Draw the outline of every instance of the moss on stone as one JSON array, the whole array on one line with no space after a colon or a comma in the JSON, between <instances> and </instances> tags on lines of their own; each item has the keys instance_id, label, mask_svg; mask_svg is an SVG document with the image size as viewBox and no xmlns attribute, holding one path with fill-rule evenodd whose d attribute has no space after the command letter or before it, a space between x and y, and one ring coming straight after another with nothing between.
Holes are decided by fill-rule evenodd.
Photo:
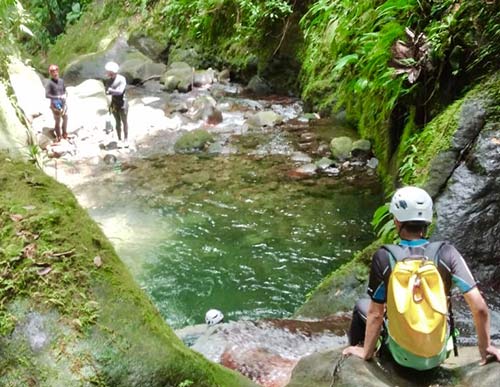
<instances>
[{"instance_id":1,"label":"moss on stone","mask_svg":"<svg viewBox=\"0 0 500 387\"><path fill-rule=\"evenodd\" d=\"M500 76L497 74L486 79L471 90L460 99L456 101L449 106L420 132L405 136L406 141L403 141L400 146L399 154L404 157L400 162L399 172L403 182L409 184L420 186L424 186L429 179L429 175L432 165L432 161L436 159L439 154L450 149L453 137L457 131L463 106L468 101L475 99L489 99L493 101L500 101ZM490 103L488 108L491 110L488 114L493 120L495 116L500 117L500 111L498 104Z\"/></svg>"},{"instance_id":2,"label":"moss on stone","mask_svg":"<svg viewBox=\"0 0 500 387\"><path fill-rule=\"evenodd\" d=\"M0 283L0 384L19 386L31 384L56 385L94 384L108 386L176 386L189 379L197 386L249 386L254 384L239 375L210 362L187 348L167 325L151 302L139 288L99 228L79 205L69 190L29 164L11 159L5 154L0 154L0 210L0 266L1 270ZM39 338L35 340L29 336L38 335L47 340L36 349ZM30 324L34 319L41 322L34 332ZM103 266L96 265L93 259L99 255Z\"/></svg>"},{"instance_id":3,"label":"moss on stone","mask_svg":"<svg viewBox=\"0 0 500 387\"><path fill-rule=\"evenodd\" d=\"M213 141L213 137L208 131L201 129L197 129L190 132L183 134L176 142L174 146L175 151L181 153L203 150L202 149L209 143Z\"/></svg>"},{"instance_id":4,"label":"moss on stone","mask_svg":"<svg viewBox=\"0 0 500 387\"><path fill-rule=\"evenodd\" d=\"M114 6L97 5L89 8L82 16L78 23L70 25L64 33L58 36L56 43L50 47L47 53L42 56L34 58L34 62L39 69L44 73L49 63L57 63L61 69L65 69L67 65L80 56L103 51L121 34L127 34L127 25L132 23L134 19L129 18L127 14L126 9L122 7L120 3L116 2Z\"/></svg>"},{"instance_id":5,"label":"moss on stone","mask_svg":"<svg viewBox=\"0 0 500 387\"><path fill-rule=\"evenodd\" d=\"M377 240L355 255L353 259L336 270L323 280L311 294L306 302L295 312L295 316L313 318L322 318L331 315L340 311L351 311L356 301L366 290L366 286L368 279L369 267L369 263L373 254L382 243Z\"/></svg>"}]
</instances>

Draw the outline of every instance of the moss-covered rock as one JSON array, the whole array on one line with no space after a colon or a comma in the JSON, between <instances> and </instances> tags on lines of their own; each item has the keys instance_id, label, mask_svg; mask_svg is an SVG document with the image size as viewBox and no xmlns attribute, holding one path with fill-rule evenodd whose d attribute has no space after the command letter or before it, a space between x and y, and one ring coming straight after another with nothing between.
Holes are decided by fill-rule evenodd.
<instances>
[{"instance_id":1,"label":"moss-covered rock","mask_svg":"<svg viewBox=\"0 0 500 387\"><path fill-rule=\"evenodd\" d=\"M209 143L213 141L213 136L207 131L202 129L198 129L186 133L180 137L177 141L174 146L174 150L179 153L184 153L203 150Z\"/></svg>"},{"instance_id":2,"label":"moss-covered rock","mask_svg":"<svg viewBox=\"0 0 500 387\"><path fill-rule=\"evenodd\" d=\"M171 92L177 89L182 92L187 92L191 87L193 83L194 69L188 63L182 62L175 62L170 64L170 65L166 72L161 76L160 81L165 87L166 91Z\"/></svg>"},{"instance_id":3,"label":"moss-covered rock","mask_svg":"<svg viewBox=\"0 0 500 387\"><path fill-rule=\"evenodd\" d=\"M344 160L350 158L353 142L351 138L346 136L337 137L332 139L330 143L330 149L334 158L338 160Z\"/></svg>"},{"instance_id":4,"label":"moss-covered rock","mask_svg":"<svg viewBox=\"0 0 500 387\"><path fill-rule=\"evenodd\" d=\"M379 241L375 241L360 252L349 262L345 264L325 278L311 294L303 305L293 314L297 317L306 318L323 318L341 311L351 311L357 299L366 291L369 269L368 264L373 254L382 243Z\"/></svg>"},{"instance_id":5,"label":"moss-covered rock","mask_svg":"<svg viewBox=\"0 0 500 387\"><path fill-rule=\"evenodd\" d=\"M79 205L69 190L29 164L11 159L0 153L1 208L0 259L0 384L13 386L38 385L167 386L177 386L191 381L195 386L249 386L253 384L241 376L212 363L186 347L166 324L156 309L134 281L99 228Z\"/></svg>"}]
</instances>

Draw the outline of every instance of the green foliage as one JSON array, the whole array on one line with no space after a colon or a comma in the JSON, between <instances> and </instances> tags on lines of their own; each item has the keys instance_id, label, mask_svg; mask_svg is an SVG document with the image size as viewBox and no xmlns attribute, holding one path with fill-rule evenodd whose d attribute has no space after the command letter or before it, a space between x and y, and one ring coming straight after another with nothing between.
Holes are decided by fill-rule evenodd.
<instances>
[{"instance_id":1,"label":"green foliage","mask_svg":"<svg viewBox=\"0 0 500 387\"><path fill-rule=\"evenodd\" d=\"M67 26L78 20L84 10L93 0L19 0L29 11L30 15L28 25L34 35L34 39L26 41L25 45L32 54L40 49L44 50L65 30Z\"/></svg>"},{"instance_id":2,"label":"green foliage","mask_svg":"<svg viewBox=\"0 0 500 387\"><path fill-rule=\"evenodd\" d=\"M0 0L0 71L0 77L6 77L7 73L7 57L14 52L16 52L15 42L19 37L24 36L33 35L26 25L27 19L27 15L18 0Z\"/></svg>"},{"instance_id":3,"label":"green foliage","mask_svg":"<svg viewBox=\"0 0 500 387\"><path fill-rule=\"evenodd\" d=\"M408 184L412 179L415 173L416 169L416 161L418 149L416 147L413 143L414 139L412 137L408 142L403 144L405 151L404 153L406 154L403 159L401 165L399 169L399 177L403 182Z\"/></svg>"},{"instance_id":4,"label":"green foliage","mask_svg":"<svg viewBox=\"0 0 500 387\"><path fill-rule=\"evenodd\" d=\"M381 243L394 243L398 238L393 220L393 216L389 211L390 207L390 203L388 202L380 206L375 212L371 224L377 233L378 241Z\"/></svg>"},{"instance_id":5,"label":"green foliage","mask_svg":"<svg viewBox=\"0 0 500 387\"><path fill-rule=\"evenodd\" d=\"M156 31L157 38L175 44L185 41L201 45L207 53L212 52L212 57L217 57L223 61L245 63L251 55L262 56L264 61L269 58L279 44L281 34L286 28L287 19L292 13L292 7L287 0L173 0L161 2L153 9L146 28L151 31ZM164 30L158 33L159 26L164 26Z\"/></svg>"},{"instance_id":6,"label":"green foliage","mask_svg":"<svg viewBox=\"0 0 500 387\"><path fill-rule=\"evenodd\" d=\"M433 53L436 58L447 62L455 76L462 72L469 73L486 69L495 70L497 66L497 60L500 50L498 43L500 36L500 14L497 3L475 0L459 3L449 0L440 2L431 8L431 19L426 30L433 48Z\"/></svg>"},{"instance_id":7,"label":"green foliage","mask_svg":"<svg viewBox=\"0 0 500 387\"><path fill-rule=\"evenodd\" d=\"M242 0L169 0L159 13L166 23L176 27L169 30L170 38L177 38L186 31L192 38L201 38L208 43L214 43L222 37L234 36L234 39L243 38L260 38L267 32L266 28L275 22L288 16L293 10L286 0L262 0L258 1Z\"/></svg>"},{"instance_id":8,"label":"green foliage","mask_svg":"<svg viewBox=\"0 0 500 387\"><path fill-rule=\"evenodd\" d=\"M391 47L395 41L403 36L406 24L418 5L416 1L391 0L382 3L368 0L362 1L342 0L332 1L320 0L315 3L301 21L306 39L306 45L302 55L303 65L301 80L304 86L303 98L310 100L320 109L334 109L345 108L349 118L357 122L362 136L374 139L388 137L386 130L392 112L399 99L412 90L401 77L394 77L394 72L388 65L391 55ZM375 144L377 154L385 163L388 158L385 142L377 140ZM327 107L323 102L314 100L323 93L330 93L335 96L327 100L335 103ZM318 91L317 79L328 80L322 84L326 88Z\"/></svg>"},{"instance_id":9,"label":"green foliage","mask_svg":"<svg viewBox=\"0 0 500 387\"><path fill-rule=\"evenodd\" d=\"M120 14L104 17L104 9L94 9L85 13L82 17L80 22L68 27L64 33L58 36L57 43L51 46L46 53L42 52L36 59L36 65L40 68L45 68L49 65L48 60L52 63L57 63L62 69L76 57L105 49L112 39L116 38L119 33L120 22L124 16Z\"/></svg>"},{"instance_id":10,"label":"green foliage","mask_svg":"<svg viewBox=\"0 0 500 387\"><path fill-rule=\"evenodd\" d=\"M429 123L423 131L415 134L408 138L402 145L404 157L399 169L399 177L404 184L421 186L426 180L428 176L430 165L429 161L434 159L441 151L446 150L450 147L451 139L457 128L458 124L458 117L464 100L459 100L450 106L445 112Z\"/></svg>"},{"instance_id":11,"label":"green foliage","mask_svg":"<svg viewBox=\"0 0 500 387\"><path fill-rule=\"evenodd\" d=\"M384 1L366 0L318 0L313 3L301 21L306 43L302 52L303 67L300 77L303 88L302 97L317 110L330 112L341 108L345 109L349 119L356 123L362 136L373 139L375 152L381 161L382 169L387 168L396 144L391 145L391 141L398 140L404 127L409 125L413 128L404 135L404 139L417 132L443 108L442 103L450 100L454 93L460 93L459 85L487 71L494 71L497 67L496 61L500 53L500 12L495 4L477 0L462 2L447 0L433 2L426 0L388 0ZM431 47L432 65L425 68L415 84L410 85L405 74L396 76L391 64L393 44L398 40L405 40L405 27L416 33L423 32ZM411 174L415 166L415 155L403 155L400 150L398 159L404 161L403 174ZM406 144L403 149L412 152L412 147ZM413 107L418 107L417 115Z\"/></svg>"},{"instance_id":12,"label":"green foliage","mask_svg":"<svg viewBox=\"0 0 500 387\"><path fill-rule=\"evenodd\" d=\"M28 145L27 150L28 160L42 170L43 170L48 161L47 157L45 153L37 144L31 144L33 145Z\"/></svg>"}]
</instances>

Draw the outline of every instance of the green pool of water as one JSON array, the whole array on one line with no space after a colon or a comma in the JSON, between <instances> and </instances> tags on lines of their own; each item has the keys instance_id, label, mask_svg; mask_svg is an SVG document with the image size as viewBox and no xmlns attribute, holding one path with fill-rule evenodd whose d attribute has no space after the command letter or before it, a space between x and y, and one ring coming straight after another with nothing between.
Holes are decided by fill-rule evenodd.
<instances>
[{"instance_id":1,"label":"green pool of water","mask_svg":"<svg viewBox=\"0 0 500 387\"><path fill-rule=\"evenodd\" d=\"M211 308L221 309L228 320L289 316L304 301L307 294L331 271L352 257L353 253L367 245L373 238L370 222L374 209L382 202L375 178L357 177L317 177L298 181L291 178L289 172L295 168L284 156L253 157L249 156L209 157L176 155L159 157L138 162L133 169L122 173L121 180L99 186L113 199L90 211L114 243L117 251L142 287L147 291L168 323L175 328L202 322L206 311Z\"/></svg>"}]
</instances>

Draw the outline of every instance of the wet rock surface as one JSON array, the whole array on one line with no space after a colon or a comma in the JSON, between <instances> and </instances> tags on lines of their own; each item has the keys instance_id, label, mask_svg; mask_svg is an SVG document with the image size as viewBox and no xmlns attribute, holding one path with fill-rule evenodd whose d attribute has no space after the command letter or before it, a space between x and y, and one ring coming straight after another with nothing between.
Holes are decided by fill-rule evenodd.
<instances>
[{"instance_id":1,"label":"wet rock surface","mask_svg":"<svg viewBox=\"0 0 500 387\"><path fill-rule=\"evenodd\" d=\"M485 386L490 387L497 386L500 373L500 364L494 362L479 367L477 347L460 347L458 357L451 356L442 366L430 371L420 372L397 366L391 359L377 357L369 362L355 357L344 357L339 349L318 352L301 359L294 370L288 387L298 387L363 386L407 386L411 387L428 386L450 386L454 385L467 386Z\"/></svg>"},{"instance_id":2,"label":"wet rock surface","mask_svg":"<svg viewBox=\"0 0 500 387\"><path fill-rule=\"evenodd\" d=\"M181 338L189 340L192 344L192 348L211 360L241 373L262 386L271 387L281 387L287 385L290 379L292 371L301 358L315 352L345 345L346 341L344 333L349 323L349 314L341 314L321 320L315 320L307 321L284 319L261 320L256 322L246 321L230 322L211 327L207 327L196 333L196 338L189 334L194 330L185 329L180 332Z\"/></svg>"},{"instance_id":3,"label":"wet rock surface","mask_svg":"<svg viewBox=\"0 0 500 387\"><path fill-rule=\"evenodd\" d=\"M431 183L441 180L441 193L436 201L437 225L433 238L451 240L466 259L477 279L483 283L498 287L498 270L489 270L488 267L497 267L500 259L500 222L500 205L497 199L500 188L500 131L495 113L498 102L488 98L474 97L465 101L460 112L458 129L452 141L452 146L445 154L449 156L450 152L456 154L455 161L447 173L435 168L431 174Z\"/></svg>"}]
</instances>

